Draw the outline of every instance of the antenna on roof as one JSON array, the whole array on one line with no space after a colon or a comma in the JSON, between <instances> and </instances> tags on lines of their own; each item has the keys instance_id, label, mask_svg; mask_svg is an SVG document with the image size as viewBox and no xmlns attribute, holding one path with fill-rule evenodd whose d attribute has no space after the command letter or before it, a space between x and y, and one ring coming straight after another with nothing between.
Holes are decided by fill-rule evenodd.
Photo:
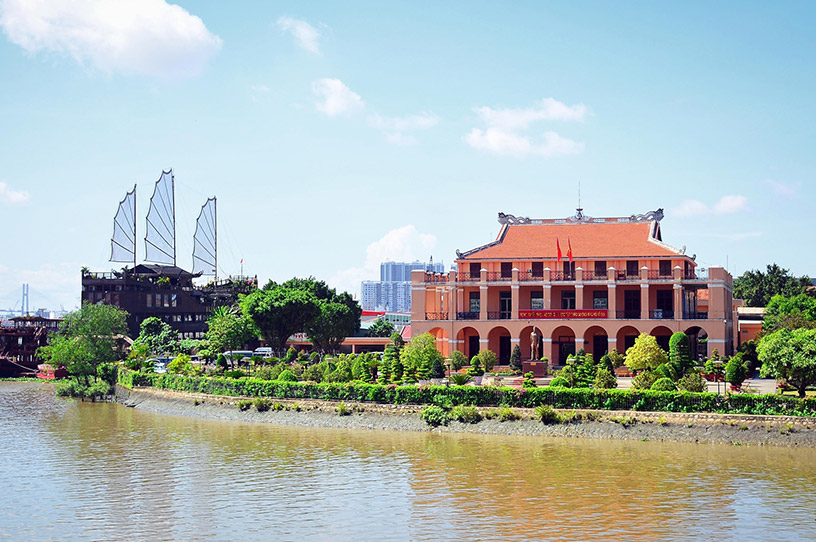
<instances>
[{"instance_id":1,"label":"antenna on roof","mask_svg":"<svg viewBox=\"0 0 816 542\"><path fill-rule=\"evenodd\" d=\"M576 216L579 221L583 218L583 214L582 212L583 210L581 206L581 200L580 183L580 179L578 182L578 206L576 210Z\"/></svg>"}]
</instances>

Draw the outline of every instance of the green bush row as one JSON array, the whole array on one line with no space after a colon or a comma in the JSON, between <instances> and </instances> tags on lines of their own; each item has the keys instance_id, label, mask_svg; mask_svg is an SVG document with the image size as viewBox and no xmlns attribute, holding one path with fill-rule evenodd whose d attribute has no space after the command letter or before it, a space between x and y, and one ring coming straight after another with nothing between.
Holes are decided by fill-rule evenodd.
<instances>
[{"instance_id":1,"label":"green bush row","mask_svg":"<svg viewBox=\"0 0 816 542\"><path fill-rule=\"evenodd\" d=\"M816 416L816 400L774 395L731 394L724 396L713 393L698 393L683 391L629 390L547 387L527 389L485 386L402 386L359 383L324 383L269 381L252 378L239 378L188 376L169 374L142 373L120 368L118 383L126 387L145 386L178 391L228 396L265 397L340 401L373 402L389 404L432 404L450 407L462 405L532 408L544 405L565 409L584 409L730 413L734 414Z\"/></svg>"}]
</instances>

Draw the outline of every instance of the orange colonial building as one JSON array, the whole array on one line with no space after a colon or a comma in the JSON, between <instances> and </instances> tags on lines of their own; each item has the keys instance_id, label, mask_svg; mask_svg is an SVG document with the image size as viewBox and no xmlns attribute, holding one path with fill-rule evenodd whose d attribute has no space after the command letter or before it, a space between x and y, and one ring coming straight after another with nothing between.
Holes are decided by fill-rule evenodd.
<instances>
[{"instance_id":1,"label":"orange colonial building","mask_svg":"<svg viewBox=\"0 0 816 542\"><path fill-rule=\"evenodd\" d=\"M436 336L438 349L446 356L458 349L469 358L487 347L498 355L500 364L507 364L514 345L520 345L523 359L547 357L551 365L563 365L567 356L582 348L597 358L614 348L623 353L641 332L652 334L667 351L670 334L681 330L690 336L695 357L708 356L716 347L720 354L732 354L734 313L731 275L722 267L710 267L706 274L697 268L695 257L662 242L660 224L662 209L642 215L608 218L587 218L579 208L575 216L563 219L528 219L499 213L500 231L495 242L464 252L456 252L455 269L446 274L431 274L418 269L412 273L412 335L429 332Z\"/></svg>"}]
</instances>

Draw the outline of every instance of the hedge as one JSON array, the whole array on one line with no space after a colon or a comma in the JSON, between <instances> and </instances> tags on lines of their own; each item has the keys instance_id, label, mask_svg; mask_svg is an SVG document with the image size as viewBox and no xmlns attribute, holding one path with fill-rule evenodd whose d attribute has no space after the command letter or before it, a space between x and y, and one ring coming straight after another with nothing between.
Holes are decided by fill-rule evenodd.
<instances>
[{"instance_id":1,"label":"hedge","mask_svg":"<svg viewBox=\"0 0 816 542\"><path fill-rule=\"evenodd\" d=\"M235 378L143 373L121 368L118 374L118 383L126 387L144 386L178 391L225 396L265 397L338 401L372 402L388 404L438 404L447 406L468 405L487 407L507 407L534 408L540 405L549 405L555 408L683 412L692 413L703 412L760 415L816 416L816 399L803 399L787 396L769 395L697 393L684 391L662 391L546 387L527 389L486 386L402 386L359 383L322 383L271 381L254 378Z\"/></svg>"}]
</instances>

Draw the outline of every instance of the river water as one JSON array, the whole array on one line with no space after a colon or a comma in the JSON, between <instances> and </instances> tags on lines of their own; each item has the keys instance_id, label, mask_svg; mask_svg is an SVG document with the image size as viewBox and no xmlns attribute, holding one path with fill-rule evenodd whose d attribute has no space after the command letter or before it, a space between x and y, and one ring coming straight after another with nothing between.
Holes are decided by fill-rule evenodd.
<instances>
[{"instance_id":1,"label":"river water","mask_svg":"<svg viewBox=\"0 0 816 542\"><path fill-rule=\"evenodd\" d=\"M0 540L322 540L331 541L498 540L816 540L816 450L561 439L488 435L464 435L282 427L165 416L115 404L92 404L54 398L51 385L0 381L0 484L5 504L0 509Z\"/></svg>"}]
</instances>

